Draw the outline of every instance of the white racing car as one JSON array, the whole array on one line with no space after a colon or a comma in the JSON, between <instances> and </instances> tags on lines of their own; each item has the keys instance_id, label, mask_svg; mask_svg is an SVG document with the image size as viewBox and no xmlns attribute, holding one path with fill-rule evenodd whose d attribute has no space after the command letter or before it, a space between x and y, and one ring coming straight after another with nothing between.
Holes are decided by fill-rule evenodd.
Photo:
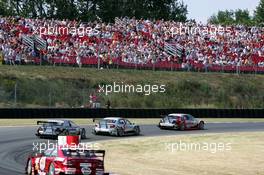
<instances>
[{"instance_id":1,"label":"white racing car","mask_svg":"<svg viewBox=\"0 0 264 175\"><path fill-rule=\"evenodd\" d=\"M93 132L95 135L100 134L108 134L114 136L134 135L139 135L140 133L140 128L139 126L132 123L128 120L123 118L115 118L111 117L113 118L105 118L98 122L93 129Z\"/></svg>"},{"instance_id":2,"label":"white racing car","mask_svg":"<svg viewBox=\"0 0 264 175\"><path fill-rule=\"evenodd\" d=\"M202 130L204 129L205 122L202 120L197 119L192 116L193 115L187 114L182 114L176 113L178 114L170 114L166 116L163 117L160 121L158 125L159 128L162 129L174 129L183 131L184 130L191 130L195 129Z\"/></svg>"}]
</instances>

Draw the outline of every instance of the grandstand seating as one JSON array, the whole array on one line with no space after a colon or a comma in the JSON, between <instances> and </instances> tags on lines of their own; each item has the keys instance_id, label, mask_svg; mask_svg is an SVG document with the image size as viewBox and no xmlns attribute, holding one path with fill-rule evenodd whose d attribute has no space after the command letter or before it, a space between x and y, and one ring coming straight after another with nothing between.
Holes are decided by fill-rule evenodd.
<instances>
[{"instance_id":1,"label":"grandstand seating","mask_svg":"<svg viewBox=\"0 0 264 175\"><path fill-rule=\"evenodd\" d=\"M97 65L98 57L103 64L111 64L129 68L137 68L180 69L192 69L214 71L236 71L238 66L240 71L249 72L260 71L264 72L264 32L263 28L253 27L248 27L239 25L233 26L228 26L228 30L223 32L209 33L200 32L204 28L211 28L210 24L186 23L180 23L172 21L155 20L140 20L124 18L117 18L115 22L109 24L98 22L80 23L76 21L65 21L42 19L27 19L15 17L0 17L0 47L6 64L14 64L23 62L39 64L43 61L52 64L77 65L81 66L86 65ZM183 25L191 28L200 29L194 33L182 28ZM73 28L77 29L74 33L69 31ZM83 33L84 29L89 29L89 32ZM176 28L179 33L172 33ZM79 29L83 29L82 34Z\"/></svg>"}]
</instances>

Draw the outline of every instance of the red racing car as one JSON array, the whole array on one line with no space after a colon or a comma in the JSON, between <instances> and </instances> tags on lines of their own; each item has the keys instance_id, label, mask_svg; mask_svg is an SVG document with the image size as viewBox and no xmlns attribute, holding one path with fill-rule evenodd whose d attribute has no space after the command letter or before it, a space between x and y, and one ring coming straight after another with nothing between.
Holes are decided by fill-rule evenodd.
<instances>
[{"instance_id":1,"label":"red racing car","mask_svg":"<svg viewBox=\"0 0 264 175\"><path fill-rule=\"evenodd\" d=\"M27 164L25 170L26 170L26 174L31 175L65 175L69 174L82 175L110 175L104 172L104 162L105 150L91 150L79 148L65 148L60 146L53 149L49 149L42 153L38 153L35 155L28 157Z\"/></svg>"}]
</instances>

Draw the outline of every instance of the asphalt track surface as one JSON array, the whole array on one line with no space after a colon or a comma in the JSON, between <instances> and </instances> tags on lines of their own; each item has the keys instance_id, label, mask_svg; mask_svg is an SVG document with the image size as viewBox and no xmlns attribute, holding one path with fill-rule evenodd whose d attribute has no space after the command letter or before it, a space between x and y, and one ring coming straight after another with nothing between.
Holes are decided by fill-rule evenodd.
<instances>
[{"instance_id":1,"label":"asphalt track surface","mask_svg":"<svg viewBox=\"0 0 264 175\"><path fill-rule=\"evenodd\" d=\"M27 156L31 153L34 147L33 144L47 142L47 140L43 139L40 140L36 138L34 134L38 126L30 126L28 127L0 127L0 175L21 175L25 173L24 169L26 161ZM141 135L136 137L153 136L159 136L193 134L220 133L237 132L246 132L259 131L264 132L264 123L210 123L206 125L206 129L201 131L198 130L188 131L160 130L157 126L153 125L141 125ZM83 142L93 142L101 140L121 139L117 137L105 136L96 136L91 133L92 126L85 126L87 133L87 139ZM131 135L129 138L133 138Z\"/></svg>"}]
</instances>

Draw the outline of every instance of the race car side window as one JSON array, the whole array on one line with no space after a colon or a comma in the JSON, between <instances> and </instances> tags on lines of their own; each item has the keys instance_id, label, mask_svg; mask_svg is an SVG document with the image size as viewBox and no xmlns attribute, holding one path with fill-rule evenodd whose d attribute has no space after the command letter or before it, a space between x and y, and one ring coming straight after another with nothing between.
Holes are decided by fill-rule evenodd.
<instances>
[{"instance_id":1,"label":"race car side window","mask_svg":"<svg viewBox=\"0 0 264 175\"><path fill-rule=\"evenodd\" d=\"M74 122L70 121L71 128L72 127L77 127L77 126Z\"/></svg>"},{"instance_id":2,"label":"race car side window","mask_svg":"<svg viewBox=\"0 0 264 175\"><path fill-rule=\"evenodd\" d=\"M122 119L120 119L118 123L122 125L126 124L124 123L126 122Z\"/></svg>"},{"instance_id":3,"label":"race car side window","mask_svg":"<svg viewBox=\"0 0 264 175\"><path fill-rule=\"evenodd\" d=\"M126 124L131 125L132 125L130 121L128 120L126 120Z\"/></svg>"},{"instance_id":4,"label":"race car side window","mask_svg":"<svg viewBox=\"0 0 264 175\"><path fill-rule=\"evenodd\" d=\"M190 120L194 120L194 117L192 115L188 115L189 119Z\"/></svg>"},{"instance_id":5,"label":"race car side window","mask_svg":"<svg viewBox=\"0 0 264 175\"><path fill-rule=\"evenodd\" d=\"M70 127L70 123L67 121L65 121L64 124L65 127Z\"/></svg>"},{"instance_id":6,"label":"race car side window","mask_svg":"<svg viewBox=\"0 0 264 175\"><path fill-rule=\"evenodd\" d=\"M190 120L189 116L188 115L184 115L184 119L186 120Z\"/></svg>"}]
</instances>

